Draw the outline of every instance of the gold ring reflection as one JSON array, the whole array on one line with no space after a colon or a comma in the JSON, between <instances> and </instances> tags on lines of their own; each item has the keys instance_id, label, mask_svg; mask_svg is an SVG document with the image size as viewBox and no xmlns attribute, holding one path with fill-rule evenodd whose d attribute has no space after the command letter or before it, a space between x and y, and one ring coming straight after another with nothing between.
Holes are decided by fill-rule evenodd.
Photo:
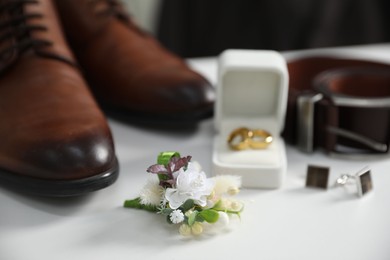
<instances>
[{"instance_id":1,"label":"gold ring reflection","mask_svg":"<svg viewBox=\"0 0 390 260\"><path fill-rule=\"evenodd\" d=\"M268 132L262 129L251 130L245 127L241 127L236 129L232 131L227 140L229 147L234 150L244 150L249 148L254 149L266 149L272 143L273 139L272 135Z\"/></svg>"},{"instance_id":2,"label":"gold ring reflection","mask_svg":"<svg viewBox=\"0 0 390 260\"><path fill-rule=\"evenodd\" d=\"M249 146L253 149L266 149L272 143L273 139L272 135L268 132L262 129L257 129L249 132L250 137Z\"/></svg>"}]
</instances>

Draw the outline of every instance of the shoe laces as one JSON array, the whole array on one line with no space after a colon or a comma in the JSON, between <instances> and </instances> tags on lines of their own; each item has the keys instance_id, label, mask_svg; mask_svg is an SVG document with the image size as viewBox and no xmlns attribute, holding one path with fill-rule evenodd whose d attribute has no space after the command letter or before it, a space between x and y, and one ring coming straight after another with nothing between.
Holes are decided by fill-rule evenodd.
<instances>
[{"instance_id":1,"label":"shoe laces","mask_svg":"<svg viewBox=\"0 0 390 260\"><path fill-rule=\"evenodd\" d=\"M15 59L27 50L32 49L36 52L42 47L52 45L52 42L47 40L33 38L31 34L34 31L46 31L47 27L35 24L28 24L28 20L42 18L42 15L38 13L27 13L23 10L25 5L34 4L38 4L38 1L34 0L12 0L0 5L0 17L8 17L0 23L0 45L6 45L0 51L0 71L11 64ZM7 40L12 44L6 44Z\"/></svg>"}]
</instances>

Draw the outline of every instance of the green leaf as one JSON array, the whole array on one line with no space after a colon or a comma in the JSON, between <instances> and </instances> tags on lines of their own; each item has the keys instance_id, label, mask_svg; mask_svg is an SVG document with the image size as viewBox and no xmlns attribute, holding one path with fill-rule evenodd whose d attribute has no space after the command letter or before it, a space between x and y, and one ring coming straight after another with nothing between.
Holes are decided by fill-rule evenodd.
<instances>
[{"instance_id":1,"label":"green leaf","mask_svg":"<svg viewBox=\"0 0 390 260\"><path fill-rule=\"evenodd\" d=\"M188 217L188 225L191 226L193 225L195 221L197 216L199 213L198 211L193 211Z\"/></svg>"},{"instance_id":2,"label":"green leaf","mask_svg":"<svg viewBox=\"0 0 390 260\"><path fill-rule=\"evenodd\" d=\"M159 181L164 181L169 179L169 177L165 174L157 174L157 175L159 179Z\"/></svg>"},{"instance_id":3,"label":"green leaf","mask_svg":"<svg viewBox=\"0 0 390 260\"><path fill-rule=\"evenodd\" d=\"M167 214L166 219L169 224L173 224L173 223L170 218L170 215L168 215Z\"/></svg>"},{"instance_id":4,"label":"green leaf","mask_svg":"<svg viewBox=\"0 0 390 260\"><path fill-rule=\"evenodd\" d=\"M197 214L195 221L198 222L204 222L205 221L203 217L199 214Z\"/></svg>"},{"instance_id":5,"label":"green leaf","mask_svg":"<svg viewBox=\"0 0 390 260\"><path fill-rule=\"evenodd\" d=\"M141 204L140 199L139 197L132 200L126 200L123 205L126 209L127 208L141 209L153 212L158 212L158 207L153 205L149 205Z\"/></svg>"},{"instance_id":6,"label":"green leaf","mask_svg":"<svg viewBox=\"0 0 390 260\"><path fill-rule=\"evenodd\" d=\"M166 152L162 152L158 155L157 162L159 164L164 165L166 166L169 162L172 157L180 157L180 154L177 152L172 151L168 151Z\"/></svg>"},{"instance_id":7,"label":"green leaf","mask_svg":"<svg viewBox=\"0 0 390 260\"><path fill-rule=\"evenodd\" d=\"M183 203L181 207L180 207L183 212L185 212L193 208L194 206L194 201L192 199L188 199L185 203Z\"/></svg>"},{"instance_id":8,"label":"green leaf","mask_svg":"<svg viewBox=\"0 0 390 260\"><path fill-rule=\"evenodd\" d=\"M159 212L164 215L168 215L172 213L173 211L173 209L167 208L163 209Z\"/></svg>"},{"instance_id":9,"label":"green leaf","mask_svg":"<svg viewBox=\"0 0 390 260\"><path fill-rule=\"evenodd\" d=\"M204 210L200 212L199 213L200 217L202 217L206 222L210 223L214 223L218 221L219 217L219 213L215 210L211 209L206 209L208 210Z\"/></svg>"}]
</instances>

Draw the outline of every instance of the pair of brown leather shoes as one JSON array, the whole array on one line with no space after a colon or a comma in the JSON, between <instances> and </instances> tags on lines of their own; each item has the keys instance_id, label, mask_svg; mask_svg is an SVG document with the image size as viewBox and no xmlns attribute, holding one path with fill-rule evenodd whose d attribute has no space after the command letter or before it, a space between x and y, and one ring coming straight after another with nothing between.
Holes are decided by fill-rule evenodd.
<instances>
[{"instance_id":1,"label":"pair of brown leather shoes","mask_svg":"<svg viewBox=\"0 0 390 260\"><path fill-rule=\"evenodd\" d=\"M107 109L136 120L155 122L172 122L195 121L211 115L214 91L205 79L193 71L179 58L166 51L151 37L136 27L116 1L108 0L0 0L0 184L12 187L21 191L48 196L75 196L103 188L113 183L118 175L118 165L110 129L93 96Z\"/></svg>"}]
</instances>

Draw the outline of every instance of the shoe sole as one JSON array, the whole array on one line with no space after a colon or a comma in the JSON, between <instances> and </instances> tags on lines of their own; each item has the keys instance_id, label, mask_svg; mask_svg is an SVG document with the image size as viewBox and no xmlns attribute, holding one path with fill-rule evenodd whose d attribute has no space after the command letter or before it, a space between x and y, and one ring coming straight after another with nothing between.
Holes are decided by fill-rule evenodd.
<instances>
[{"instance_id":1,"label":"shoe sole","mask_svg":"<svg viewBox=\"0 0 390 260\"><path fill-rule=\"evenodd\" d=\"M104 188L109 186L117 180L119 173L119 165L117 159L114 166L112 169L97 175L81 179L71 180L53 180L39 179L26 176L22 176L11 172L0 169L0 184L6 188L34 195L50 197L71 197L84 195Z\"/></svg>"}]
</instances>

